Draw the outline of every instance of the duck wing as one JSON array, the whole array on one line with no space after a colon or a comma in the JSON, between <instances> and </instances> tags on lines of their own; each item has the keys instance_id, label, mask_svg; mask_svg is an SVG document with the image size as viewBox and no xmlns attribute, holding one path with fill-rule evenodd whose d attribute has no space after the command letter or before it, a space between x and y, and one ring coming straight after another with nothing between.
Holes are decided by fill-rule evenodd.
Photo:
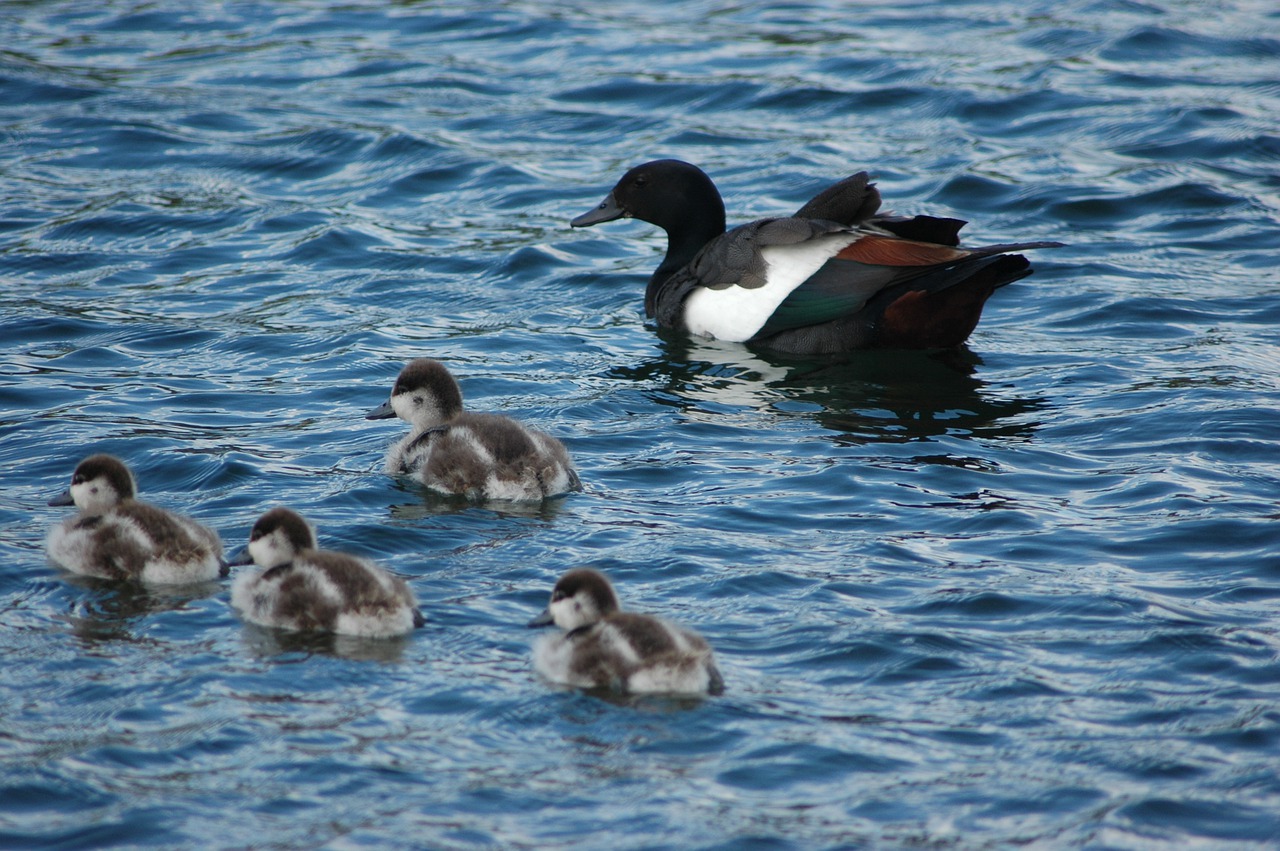
<instances>
[{"instance_id":1,"label":"duck wing","mask_svg":"<svg viewBox=\"0 0 1280 851\"><path fill-rule=\"evenodd\" d=\"M882 290L940 267L999 251L1002 247L969 250L902 238L873 226L851 227L829 220L791 217L761 220L736 228L707 244L692 261L661 284L648 307L661 326L687 329L691 333L721 340L743 342L800 327L828 322L858 312Z\"/></svg>"},{"instance_id":2,"label":"duck wing","mask_svg":"<svg viewBox=\"0 0 1280 851\"><path fill-rule=\"evenodd\" d=\"M847 242L852 229L835 221L789 217L758 220L735 228L708 242L688 264L663 280L652 280L646 296L646 313L664 327L684 327L686 300L699 289L724 294L717 302L742 302L775 305L839 249L835 242ZM788 259L810 266L807 273L798 276L791 268L796 263L783 263L787 268L779 272L777 259L769 255L776 248Z\"/></svg>"},{"instance_id":3,"label":"duck wing","mask_svg":"<svg viewBox=\"0 0 1280 851\"><path fill-rule=\"evenodd\" d=\"M820 324L859 312L879 293L898 284L924 278L933 271L1023 246L992 246L968 250L950 246L899 238L893 235L865 231L858 234L817 270L791 290L756 333L758 339L789 329ZM945 286L945 280L939 280L933 287Z\"/></svg>"},{"instance_id":4,"label":"duck wing","mask_svg":"<svg viewBox=\"0 0 1280 851\"><path fill-rule=\"evenodd\" d=\"M827 220L850 226L864 222L873 217L881 204L881 194L869 180L868 172L859 172L842 180L822 191L803 206L794 214L794 218Z\"/></svg>"},{"instance_id":5,"label":"duck wing","mask_svg":"<svg viewBox=\"0 0 1280 851\"><path fill-rule=\"evenodd\" d=\"M858 172L823 190L798 210L793 217L828 220L849 226L869 225L886 230L902 238L941 245L954 246L959 245L959 231L968 222L952 218L928 216L901 216L878 213L882 198L875 184L869 182L869 175L865 172Z\"/></svg>"}]
</instances>

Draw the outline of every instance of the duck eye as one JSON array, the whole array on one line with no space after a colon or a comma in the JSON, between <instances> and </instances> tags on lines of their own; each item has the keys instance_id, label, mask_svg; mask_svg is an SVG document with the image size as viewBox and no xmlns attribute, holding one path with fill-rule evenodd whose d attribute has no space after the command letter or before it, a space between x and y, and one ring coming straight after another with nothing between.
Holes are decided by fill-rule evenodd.
<instances>
[{"instance_id":1,"label":"duck eye","mask_svg":"<svg viewBox=\"0 0 1280 851\"><path fill-rule=\"evenodd\" d=\"M638 188L643 188L647 183L647 177L642 175L636 177L634 181L634 185Z\"/></svg>"}]
</instances>

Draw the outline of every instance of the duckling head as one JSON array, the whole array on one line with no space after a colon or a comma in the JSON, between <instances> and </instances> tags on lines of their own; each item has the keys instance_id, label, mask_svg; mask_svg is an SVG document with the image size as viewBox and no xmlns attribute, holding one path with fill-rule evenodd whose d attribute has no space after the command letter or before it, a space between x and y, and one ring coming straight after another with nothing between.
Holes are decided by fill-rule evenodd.
<instances>
[{"instance_id":1,"label":"duckling head","mask_svg":"<svg viewBox=\"0 0 1280 851\"><path fill-rule=\"evenodd\" d=\"M420 358L408 363L398 375L389 400L367 414L366 419L381 419L397 417L410 423L420 430L444 424L462 412L462 395L459 385L444 365L434 359Z\"/></svg>"},{"instance_id":2,"label":"duckling head","mask_svg":"<svg viewBox=\"0 0 1280 851\"><path fill-rule=\"evenodd\" d=\"M239 557L232 562L233 567L254 563L265 570L291 563L302 550L315 549L317 545L313 530L300 514L283 507L277 507L268 511L258 519L251 530L249 544Z\"/></svg>"},{"instance_id":3,"label":"duckling head","mask_svg":"<svg viewBox=\"0 0 1280 851\"><path fill-rule=\"evenodd\" d=\"M108 511L122 500L135 498L136 484L127 466L116 457L105 454L94 454L82 460L74 471L69 489L50 501L50 505L74 505L86 514L97 515Z\"/></svg>"},{"instance_id":4,"label":"duckling head","mask_svg":"<svg viewBox=\"0 0 1280 851\"><path fill-rule=\"evenodd\" d=\"M531 628L553 624L567 632L591 625L620 610L619 601L608 579L601 572L587 568L578 568L567 572L558 580L553 590L550 603L544 612L528 623Z\"/></svg>"}]
</instances>

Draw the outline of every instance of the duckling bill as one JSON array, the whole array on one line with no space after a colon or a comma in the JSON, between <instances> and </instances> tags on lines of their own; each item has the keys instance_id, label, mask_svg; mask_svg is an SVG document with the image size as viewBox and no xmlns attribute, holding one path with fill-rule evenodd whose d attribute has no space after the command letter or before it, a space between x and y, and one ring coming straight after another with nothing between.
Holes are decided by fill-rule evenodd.
<instances>
[{"instance_id":1,"label":"duckling bill","mask_svg":"<svg viewBox=\"0 0 1280 851\"><path fill-rule=\"evenodd\" d=\"M880 195L863 171L821 192L792 216L758 220L726 231L725 207L717 187L699 167L677 160L656 160L630 169L597 207L572 220L572 227L585 227L629 216L661 227L668 234L668 252L648 282L645 299L646 314L661 326L712 339L747 343L785 353L804 355L836 354L861 349L934 349L961 346L976 327L987 299L997 289L1032 274L1029 261L1016 251L1060 246L1055 242L1032 242L961 248L958 238L962 220L926 216L902 217L879 213Z\"/></svg>"}]
</instances>

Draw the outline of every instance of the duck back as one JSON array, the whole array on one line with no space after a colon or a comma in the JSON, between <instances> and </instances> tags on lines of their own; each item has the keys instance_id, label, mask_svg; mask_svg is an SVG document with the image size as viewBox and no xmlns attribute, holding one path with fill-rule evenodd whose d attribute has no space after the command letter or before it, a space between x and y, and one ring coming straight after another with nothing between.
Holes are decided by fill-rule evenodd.
<instances>
[{"instance_id":1,"label":"duck back","mask_svg":"<svg viewBox=\"0 0 1280 851\"><path fill-rule=\"evenodd\" d=\"M332 551L309 550L290 563L261 572L251 572L240 575L232 586L232 603L251 621L266 626L298 631L318 631L370 637L384 637L406 633L423 623L413 594L404 580L363 559Z\"/></svg>"},{"instance_id":2,"label":"duck back","mask_svg":"<svg viewBox=\"0 0 1280 851\"><path fill-rule=\"evenodd\" d=\"M177 584L211 580L224 573L221 542L215 533L194 521L141 501L128 498L102 514L69 518L51 531L47 544L51 559L74 572L101 578L160 584Z\"/></svg>"},{"instance_id":3,"label":"duck back","mask_svg":"<svg viewBox=\"0 0 1280 851\"><path fill-rule=\"evenodd\" d=\"M723 690L723 680L714 663L710 647L699 635L656 617L628 612L618 612L590 626L568 633L543 636L535 653L535 667L548 679L584 688L603 688L632 693L717 693Z\"/></svg>"},{"instance_id":4,"label":"duck back","mask_svg":"<svg viewBox=\"0 0 1280 851\"><path fill-rule=\"evenodd\" d=\"M445 426L425 435L426 444L419 454L419 475L424 484L433 490L475 499L504 499L521 500L540 499L580 487L567 451L558 440L500 415L463 413Z\"/></svg>"}]
</instances>

